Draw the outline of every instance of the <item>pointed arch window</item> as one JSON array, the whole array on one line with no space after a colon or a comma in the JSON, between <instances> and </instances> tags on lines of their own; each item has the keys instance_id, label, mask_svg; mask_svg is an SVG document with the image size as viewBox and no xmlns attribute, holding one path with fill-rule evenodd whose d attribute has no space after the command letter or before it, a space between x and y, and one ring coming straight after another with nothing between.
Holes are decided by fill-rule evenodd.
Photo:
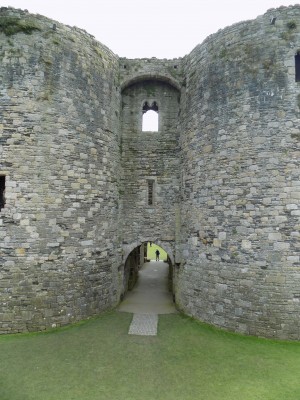
<instances>
[{"instance_id":1,"label":"pointed arch window","mask_svg":"<svg viewBox=\"0 0 300 400\"><path fill-rule=\"evenodd\" d=\"M142 110L143 114L142 125L142 131L147 131L158 132L158 106L156 101L153 101L151 105L147 101L143 104L143 108Z\"/></svg>"}]
</instances>

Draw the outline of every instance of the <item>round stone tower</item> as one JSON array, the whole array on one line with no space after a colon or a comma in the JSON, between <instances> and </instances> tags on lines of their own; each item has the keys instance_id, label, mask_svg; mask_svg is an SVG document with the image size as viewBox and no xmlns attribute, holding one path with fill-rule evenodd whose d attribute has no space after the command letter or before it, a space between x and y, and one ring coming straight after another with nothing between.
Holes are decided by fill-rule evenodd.
<instances>
[{"instance_id":1,"label":"round stone tower","mask_svg":"<svg viewBox=\"0 0 300 400\"><path fill-rule=\"evenodd\" d=\"M219 327L252 335L299 340L300 292L299 256L300 150L300 5L270 10L255 20L235 24L209 37L184 58L171 60L144 59L134 60L120 58L85 32L24 11L7 8L0 8L0 94L0 265L0 332L5 333L44 329L82 319L116 306L126 289L126 261L130 253L147 241L156 241L168 251L173 273L174 296L178 309ZM158 113L158 129L153 131L142 130L143 116L149 109ZM128 265L136 260L137 252Z\"/></svg>"},{"instance_id":2,"label":"round stone tower","mask_svg":"<svg viewBox=\"0 0 300 400\"><path fill-rule=\"evenodd\" d=\"M0 216L0 277L0 332L13 332L44 329L53 326L66 324L98 313L117 304L119 300L118 285L118 270L121 260L120 239L118 235L118 181L120 174L119 137L119 94L117 83L119 66L118 57L83 31L65 26L40 16L34 16L24 11L2 8L0 12L1 76L0 174L2 178L2 204Z\"/></svg>"},{"instance_id":3,"label":"round stone tower","mask_svg":"<svg viewBox=\"0 0 300 400\"><path fill-rule=\"evenodd\" d=\"M227 28L211 36L193 50L185 59L185 87L181 102L182 114L180 123L182 160L181 205L181 232L182 258L178 273L178 285L177 302L184 311L200 319L221 327L253 335L282 338L299 339L300 294L299 255L300 250L299 233L299 218L300 182L299 178L300 110L299 56L300 52L300 6L270 10L255 20L243 22Z\"/></svg>"}]
</instances>

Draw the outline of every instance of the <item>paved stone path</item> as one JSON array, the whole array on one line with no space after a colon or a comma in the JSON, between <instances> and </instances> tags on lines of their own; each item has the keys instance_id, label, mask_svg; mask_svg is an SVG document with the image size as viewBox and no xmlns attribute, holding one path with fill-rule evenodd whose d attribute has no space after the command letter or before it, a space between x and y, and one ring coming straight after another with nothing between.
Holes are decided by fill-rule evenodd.
<instances>
[{"instance_id":1,"label":"paved stone path","mask_svg":"<svg viewBox=\"0 0 300 400\"><path fill-rule=\"evenodd\" d=\"M158 315L156 314L134 314L133 317L129 330L128 334L138 335L155 336L157 335Z\"/></svg>"},{"instance_id":2,"label":"paved stone path","mask_svg":"<svg viewBox=\"0 0 300 400\"><path fill-rule=\"evenodd\" d=\"M125 312L129 312L134 314L132 322L129 329L129 334L144 335L152 336L157 334L158 315L162 314L177 313L173 302L171 293L168 290L168 264L161 261L160 262L150 261L152 262L145 263L139 272L139 277L138 282L133 290L129 292L119 307L119 311Z\"/></svg>"}]
</instances>

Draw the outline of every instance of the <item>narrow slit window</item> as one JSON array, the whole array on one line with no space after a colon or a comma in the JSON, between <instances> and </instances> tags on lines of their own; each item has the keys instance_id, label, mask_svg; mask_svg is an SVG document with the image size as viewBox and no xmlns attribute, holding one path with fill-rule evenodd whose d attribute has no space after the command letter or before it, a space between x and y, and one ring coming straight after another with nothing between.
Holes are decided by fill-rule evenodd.
<instances>
[{"instance_id":1,"label":"narrow slit window","mask_svg":"<svg viewBox=\"0 0 300 400\"><path fill-rule=\"evenodd\" d=\"M5 189L6 177L2 175L1 177L0 175L0 210L2 210L4 208L5 204Z\"/></svg>"},{"instance_id":2,"label":"narrow slit window","mask_svg":"<svg viewBox=\"0 0 300 400\"><path fill-rule=\"evenodd\" d=\"M300 52L297 52L296 56L295 54L295 78L296 82L300 82Z\"/></svg>"},{"instance_id":3,"label":"narrow slit window","mask_svg":"<svg viewBox=\"0 0 300 400\"><path fill-rule=\"evenodd\" d=\"M148 102L145 102L143 106L143 110L142 131L147 131L158 132L158 107L156 102L155 101L150 105L149 106Z\"/></svg>"},{"instance_id":4,"label":"narrow slit window","mask_svg":"<svg viewBox=\"0 0 300 400\"><path fill-rule=\"evenodd\" d=\"M152 180L148 180L148 205L151 206L154 204L154 181Z\"/></svg>"}]
</instances>

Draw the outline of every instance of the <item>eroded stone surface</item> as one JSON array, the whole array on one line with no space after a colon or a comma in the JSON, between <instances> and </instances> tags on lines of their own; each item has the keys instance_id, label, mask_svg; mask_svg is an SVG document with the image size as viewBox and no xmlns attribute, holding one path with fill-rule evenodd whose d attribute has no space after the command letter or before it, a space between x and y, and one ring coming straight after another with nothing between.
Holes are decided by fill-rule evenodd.
<instances>
[{"instance_id":1,"label":"eroded stone surface","mask_svg":"<svg viewBox=\"0 0 300 400\"><path fill-rule=\"evenodd\" d=\"M299 259L300 168L299 82L295 82L295 55L299 52L300 30L300 5L272 10L252 21L241 22L212 35L183 58L170 60L120 58L85 32L24 11L1 7L0 17L15 26L18 19L33 28L30 36L19 30L10 36L0 31L0 175L5 175L5 205L0 214L0 333L40 330L85 318L117 305L126 283L124 265L131 250L147 241L157 242L167 250L174 265L174 291L177 305L185 312L210 323L231 330L270 337L299 339L300 288ZM157 133L141 132L142 109L145 101L158 104L160 127ZM154 182L154 202L150 207L147 201L148 180ZM275 24L269 23L275 15Z\"/></svg>"}]
</instances>

